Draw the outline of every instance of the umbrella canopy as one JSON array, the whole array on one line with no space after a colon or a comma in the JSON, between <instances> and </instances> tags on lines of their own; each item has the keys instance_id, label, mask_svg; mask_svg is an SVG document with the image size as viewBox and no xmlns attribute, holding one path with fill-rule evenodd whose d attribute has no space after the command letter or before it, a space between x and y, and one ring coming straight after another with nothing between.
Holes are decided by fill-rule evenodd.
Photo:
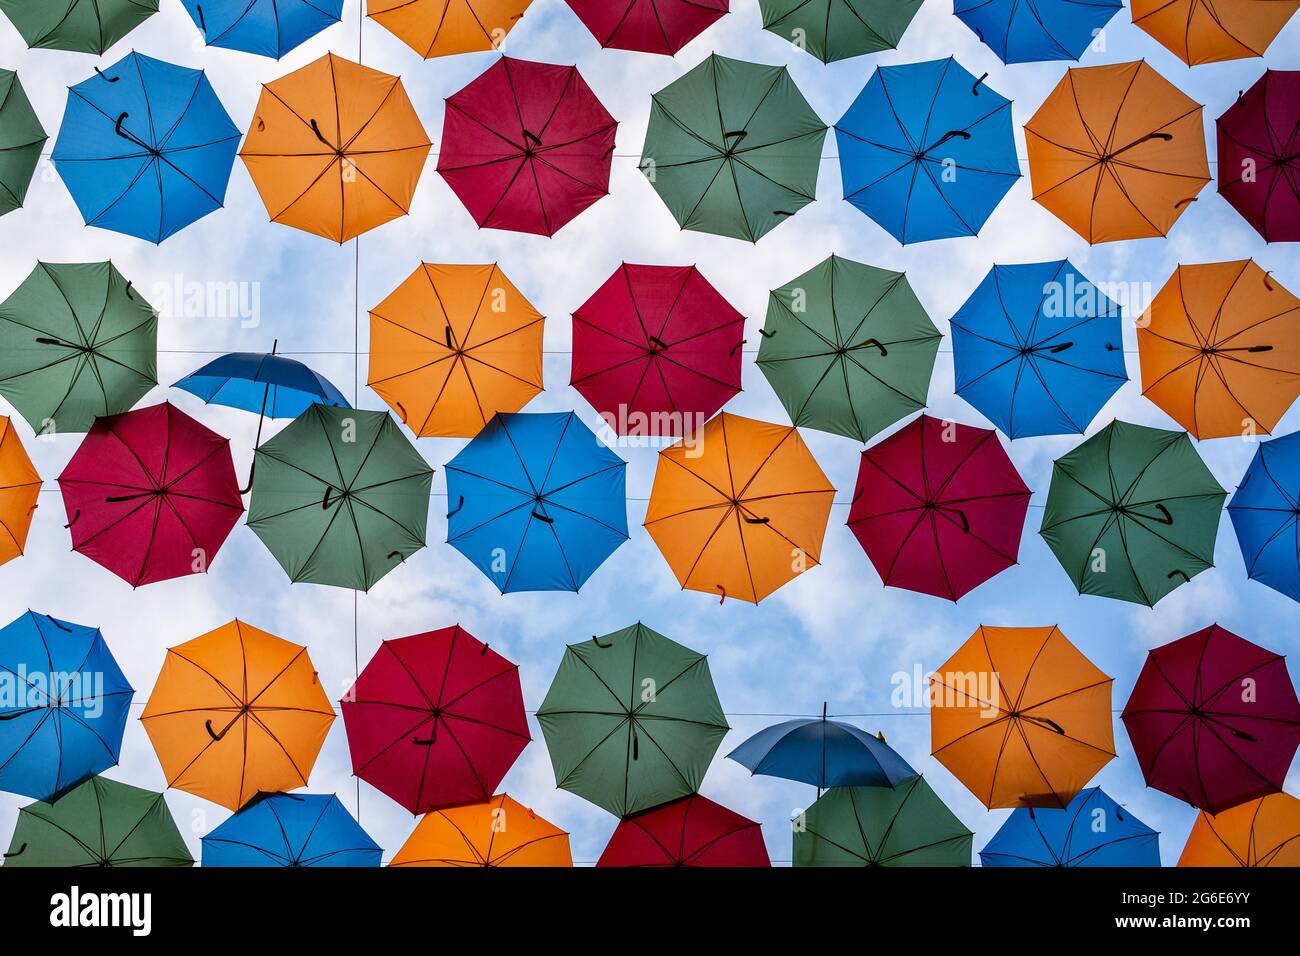
<instances>
[{"instance_id":1,"label":"umbrella canopy","mask_svg":"<svg viewBox=\"0 0 1300 956\"><path fill-rule=\"evenodd\" d=\"M55 49L100 55L160 9L158 0L0 0L0 9L16 28L29 48Z\"/></svg>"},{"instance_id":2,"label":"umbrella canopy","mask_svg":"<svg viewBox=\"0 0 1300 956\"><path fill-rule=\"evenodd\" d=\"M795 428L722 413L708 422L698 435L661 451L644 524L683 588L756 603L819 562L821 547L835 491Z\"/></svg>"},{"instance_id":3,"label":"umbrella canopy","mask_svg":"<svg viewBox=\"0 0 1300 956\"><path fill-rule=\"evenodd\" d=\"M1198 439L1270 433L1300 393L1300 300L1250 260L1179 266L1138 321L1137 332L1144 394Z\"/></svg>"},{"instance_id":4,"label":"umbrella canopy","mask_svg":"<svg viewBox=\"0 0 1300 956\"><path fill-rule=\"evenodd\" d=\"M1128 379L1125 365L1120 308L1066 260L1050 262L994 266L951 320L956 392L1010 438L1083 433L1104 405Z\"/></svg>"},{"instance_id":5,"label":"umbrella canopy","mask_svg":"<svg viewBox=\"0 0 1300 956\"><path fill-rule=\"evenodd\" d=\"M1300 71L1266 70L1259 80L1216 120L1219 193L1247 220L1266 241L1300 241L1300 152L1297 148L1296 130L1300 127Z\"/></svg>"},{"instance_id":6,"label":"umbrella canopy","mask_svg":"<svg viewBox=\"0 0 1300 956\"><path fill-rule=\"evenodd\" d=\"M172 385L193 394L205 402L257 413L274 419L298 417L315 403L345 408L351 407L346 398L330 381L301 362L275 353L228 353L208 363Z\"/></svg>"},{"instance_id":7,"label":"umbrella canopy","mask_svg":"<svg viewBox=\"0 0 1300 956\"><path fill-rule=\"evenodd\" d=\"M1017 563L1020 540L1031 494L994 432L922 415L902 429L863 452L857 485L847 522L885 584L956 601L978 585Z\"/></svg>"},{"instance_id":8,"label":"umbrella canopy","mask_svg":"<svg viewBox=\"0 0 1300 956\"><path fill-rule=\"evenodd\" d=\"M1212 565L1220 514L1226 494L1199 456L1186 433L1115 421L1055 461L1040 533L1080 592L1152 606L1160 599Z\"/></svg>"},{"instance_id":9,"label":"umbrella canopy","mask_svg":"<svg viewBox=\"0 0 1300 956\"><path fill-rule=\"evenodd\" d=\"M747 739L726 756L755 773L811 784L821 790L836 787L892 787L917 774L885 741L882 735L872 735L850 724L827 719L824 706L822 718L799 718L772 725Z\"/></svg>"},{"instance_id":10,"label":"umbrella canopy","mask_svg":"<svg viewBox=\"0 0 1300 956\"><path fill-rule=\"evenodd\" d=\"M714 54L654 95L640 168L682 228L754 242L814 200L826 127L794 83L785 67L760 65Z\"/></svg>"},{"instance_id":11,"label":"umbrella canopy","mask_svg":"<svg viewBox=\"0 0 1300 956\"><path fill-rule=\"evenodd\" d=\"M424 547L433 471L387 413L340 408L316 403L256 451L248 523L293 581L368 590L401 562Z\"/></svg>"},{"instance_id":12,"label":"umbrella canopy","mask_svg":"<svg viewBox=\"0 0 1300 956\"><path fill-rule=\"evenodd\" d=\"M904 275L834 256L771 293L757 363L797 426L811 427L865 442L888 426L925 406L940 335Z\"/></svg>"},{"instance_id":13,"label":"umbrella canopy","mask_svg":"<svg viewBox=\"0 0 1300 956\"><path fill-rule=\"evenodd\" d=\"M394 867L572 867L569 834L502 793L487 800L431 812L422 817L415 830L394 857L390 865Z\"/></svg>"},{"instance_id":14,"label":"umbrella canopy","mask_svg":"<svg viewBox=\"0 0 1300 956\"><path fill-rule=\"evenodd\" d=\"M741 368L745 318L721 296L694 266L678 267L624 264L573 315L571 385L591 404L614 433L621 435L680 437L694 432L741 390Z\"/></svg>"},{"instance_id":15,"label":"umbrella canopy","mask_svg":"<svg viewBox=\"0 0 1300 956\"><path fill-rule=\"evenodd\" d=\"M770 861L759 824L699 795L695 794L654 809L635 814L620 821L596 864L600 867L770 867Z\"/></svg>"},{"instance_id":16,"label":"umbrella canopy","mask_svg":"<svg viewBox=\"0 0 1300 956\"><path fill-rule=\"evenodd\" d=\"M1135 24L1189 65L1263 56L1269 45L1300 6L1299 0L1137 0L1132 0L1132 19Z\"/></svg>"},{"instance_id":17,"label":"umbrella canopy","mask_svg":"<svg viewBox=\"0 0 1300 956\"><path fill-rule=\"evenodd\" d=\"M626 463L594 435L572 412L535 414L498 414L446 467L449 503L448 541L486 575L502 592L567 590L577 592L601 564L628 538L625 489Z\"/></svg>"},{"instance_id":18,"label":"umbrella canopy","mask_svg":"<svg viewBox=\"0 0 1300 956\"><path fill-rule=\"evenodd\" d=\"M730 0L566 0L569 6L600 43L601 47L673 56L693 39L728 12Z\"/></svg>"},{"instance_id":19,"label":"umbrella canopy","mask_svg":"<svg viewBox=\"0 0 1300 956\"><path fill-rule=\"evenodd\" d=\"M1261 443L1227 508L1230 515L1249 577L1300 602L1300 435L1291 434Z\"/></svg>"},{"instance_id":20,"label":"umbrella canopy","mask_svg":"<svg viewBox=\"0 0 1300 956\"><path fill-rule=\"evenodd\" d=\"M498 412L517 412L543 390L542 357L544 318L495 265L438 265L423 263L370 313L370 358L368 383L419 437L473 437Z\"/></svg>"},{"instance_id":21,"label":"umbrella canopy","mask_svg":"<svg viewBox=\"0 0 1300 956\"><path fill-rule=\"evenodd\" d=\"M335 715L305 648L236 620L188 642L169 648L159 676L140 719L153 745L169 785L236 811L260 793L303 788Z\"/></svg>"},{"instance_id":22,"label":"umbrella canopy","mask_svg":"<svg viewBox=\"0 0 1300 956\"><path fill-rule=\"evenodd\" d=\"M1150 651L1122 715L1147 784L1213 814L1281 790L1300 742L1300 705L1283 657L1215 625Z\"/></svg>"},{"instance_id":23,"label":"umbrella canopy","mask_svg":"<svg viewBox=\"0 0 1300 956\"><path fill-rule=\"evenodd\" d=\"M608 192L617 124L574 67L502 57L471 83L447 99L443 139L437 169L480 227L551 236Z\"/></svg>"},{"instance_id":24,"label":"umbrella canopy","mask_svg":"<svg viewBox=\"0 0 1300 956\"><path fill-rule=\"evenodd\" d=\"M696 793L719 744L729 729L716 693L706 657L638 623L618 631L567 647L557 674L537 712L558 785L621 817Z\"/></svg>"},{"instance_id":25,"label":"umbrella canopy","mask_svg":"<svg viewBox=\"0 0 1300 956\"><path fill-rule=\"evenodd\" d=\"M86 224L157 243L222 207L240 135L203 71L175 65L133 52L112 66L71 88L52 159Z\"/></svg>"},{"instance_id":26,"label":"umbrella canopy","mask_svg":"<svg viewBox=\"0 0 1300 956\"><path fill-rule=\"evenodd\" d=\"M252 123L239 153L272 220L342 243L407 213L431 144L399 78L329 54L263 87Z\"/></svg>"},{"instance_id":27,"label":"umbrella canopy","mask_svg":"<svg viewBox=\"0 0 1300 956\"><path fill-rule=\"evenodd\" d=\"M9 419L0 415L0 565L23 554L34 511L37 507L42 482Z\"/></svg>"},{"instance_id":28,"label":"umbrella canopy","mask_svg":"<svg viewBox=\"0 0 1300 956\"><path fill-rule=\"evenodd\" d=\"M413 813L490 798L530 739L517 666L457 626L452 627L384 642L340 703L355 774Z\"/></svg>"},{"instance_id":29,"label":"umbrella canopy","mask_svg":"<svg viewBox=\"0 0 1300 956\"><path fill-rule=\"evenodd\" d=\"M0 69L0 216L21 207L45 143L48 138L17 76L13 71Z\"/></svg>"},{"instance_id":30,"label":"umbrella canopy","mask_svg":"<svg viewBox=\"0 0 1300 956\"><path fill-rule=\"evenodd\" d=\"M923 0L759 0L764 27L825 63L896 48Z\"/></svg>"},{"instance_id":31,"label":"umbrella canopy","mask_svg":"<svg viewBox=\"0 0 1300 956\"><path fill-rule=\"evenodd\" d=\"M844 787L828 790L800 817L795 818L793 864L797 867L889 867L970 866L973 836L919 775L894 787Z\"/></svg>"},{"instance_id":32,"label":"umbrella canopy","mask_svg":"<svg viewBox=\"0 0 1300 956\"><path fill-rule=\"evenodd\" d=\"M954 0L954 12L1005 64L1063 60L1079 60L1113 16L1124 6L1122 0Z\"/></svg>"},{"instance_id":33,"label":"umbrella canopy","mask_svg":"<svg viewBox=\"0 0 1300 956\"><path fill-rule=\"evenodd\" d=\"M1143 61L1125 63L1071 68L1025 126L1033 198L1092 244L1114 241L1165 236L1209 180L1201 107Z\"/></svg>"},{"instance_id":34,"label":"umbrella canopy","mask_svg":"<svg viewBox=\"0 0 1300 956\"><path fill-rule=\"evenodd\" d=\"M202 866L207 867L377 867L381 865L382 850L349 813L335 795L270 793L261 794L233 816L202 838Z\"/></svg>"},{"instance_id":35,"label":"umbrella canopy","mask_svg":"<svg viewBox=\"0 0 1300 956\"><path fill-rule=\"evenodd\" d=\"M1083 789L1064 809L1015 809L980 853L981 864L987 867L1160 867L1159 834L1125 810L1097 787Z\"/></svg>"},{"instance_id":36,"label":"umbrella canopy","mask_svg":"<svg viewBox=\"0 0 1300 956\"><path fill-rule=\"evenodd\" d=\"M509 32L523 16L533 0L366 0L366 10L369 16L426 59L501 48Z\"/></svg>"},{"instance_id":37,"label":"umbrella canopy","mask_svg":"<svg viewBox=\"0 0 1300 956\"><path fill-rule=\"evenodd\" d=\"M49 802L88 778L116 764L133 691L98 630L29 611L0 630L0 679L10 688L0 709L0 789Z\"/></svg>"},{"instance_id":38,"label":"umbrella canopy","mask_svg":"<svg viewBox=\"0 0 1300 956\"><path fill-rule=\"evenodd\" d=\"M836 126L844 198L903 244L976 234L1021 174L1012 127L1011 103L951 58L878 68Z\"/></svg>"},{"instance_id":39,"label":"umbrella canopy","mask_svg":"<svg viewBox=\"0 0 1300 956\"><path fill-rule=\"evenodd\" d=\"M1300 801L1288 794L1276 793L1215 815L1201 813L1196 820L1177 865L1183 867L1300 867Z\"/></svg>"},{"instance_id":40,"label":"umbrella canopy","mask_svg":"<svg viewBox=\"0 0 1300 956\"><path fill-rule=\"evenodd\" d=\"M343 0L182 0L184 7L203 35L206 45L251 53L278 59L318 33L341 20Z\"/></svg>"},{"instance_id":41,"label":"umbrella canopy","mask_svg":"<svg viewBox=\"0 0 1300 956\"><path fill-rule=\"evenodd\" d=\"M1110 701L1113 681L1082 655L1056 627L982 627L930 677L932 754L990 809L1009 807L1067 807L1090 779L1115 756Z\"/></svg>"}]
</instances>

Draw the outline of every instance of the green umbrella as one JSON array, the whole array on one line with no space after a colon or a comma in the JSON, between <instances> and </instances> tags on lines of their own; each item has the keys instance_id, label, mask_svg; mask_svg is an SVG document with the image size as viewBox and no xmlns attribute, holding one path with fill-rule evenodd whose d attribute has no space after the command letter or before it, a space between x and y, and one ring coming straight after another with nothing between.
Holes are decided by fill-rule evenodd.
<instances>
[{"instance_id":1,"label":"green umbrella","mask_svg":"<svg viewBox=\"0 0 1300 956\"><path fill-rule=\"evenodd\" d=\"M781 36L825 63L895 48L924 0L760 0L764 28Z\"/></svg>"},{"instance_id":2,"label":"green umbrella","mask_svg":"<svg viewBox=\"0 0 1300 956\"><path fill-rule=\"evenodd\" d=\"M55 49L100 55L142 22L158 11L159 0L0 0L0 11L8 17L29 47Z\"/></svg>"},{"instance_id":3,"label":"green umbrella","mask_svg":"<svg viewBox=\"0 0 1300 956\"><path fill-rule=\"evenodd\" d=\"M929 384L941 336L903 275L834 256L771 294L757 362L795 424L846 436L864 442L885 428L926 405Z\"/></svg>"},{"instance_id":4,"label":"green umbrella","mask_svg":"<svg viewBox=\"0 0 1300 956\"><path fill-rule=\"evenodd\" d=\"M1213 564L1214 549L1225 492L1202 461L1185 432L1165 430L1115 421L1056 461L1040 532L1080 592L1150 605Z\"/></svg>"},{"instance_id":5,"label":"green umbrella","mask_svg":"<svg viewBox=\"0 0 1300 956\"><path fill-rule=\"evenodd\" d=\"M157 314L110 262L75 264L38 263L33 271L7 299L0 303L0 394L10 401L38 433L87 432L96 417L126 412L156 384Z\"/></svg>"},{"instance_id":6,"label":"green umbrella","mask_svg":"<svg viewBox=\"0 0 1300 956\"><path fill-rule=\"evenodd\" d=\"M292 580L367 590L397 565L424 546L433 471L387 413L319 405L313 405L278 434L255 450L248 524L270 550Z\"/></svg>"},{"instance_id":7,"label":"green umbrella","mask_svg":"<svg viewBox=\"0 0 1300 956\"><path fill-rule=\"evenodd\" d=\"M5 854L4 867L126 867L191 866L194 862L183 841L162 794L94 776L51 803L37 802L21 808L9 851Z\"/></svg>"},{"instance_id":8,"label":"green umbrella","mask_svg":"<svg viewBox=\"0 0 1300 956\"><path fill-rule=\"evenodd\" d=\"M0 69L0 216L21 207L47 137L16 74L11 70Z\"/></svg>"},{"instance_id":9,"label":"green umbrella","mask_svg":"<svg viewBox=\"0 0 1300 956\"><path fill-rule=\"evenodd\" d=\"M641 168L682 228L755 241L814 199L826 128L795 85L785 67L766 66L714 55L654 95Z\"/></svg>"},{"instance_id":10,"label":"green umbrella","mask_svg":"<svg viewBox=\"0 0 1300 956\"><path fill-rule=\"evenodd\" d=\"M716 693L705 657L640 624L569 647L537 715L550 755L558 785L621 817L695 793L718 746L729 729Z\"/></svg>"},{"instance_id":11,"label":"green umbrella","mask_svg":"<svg viewBox=\"0 0 1300 956\"><path fill-rule=\"evenodd\" d=\"M919 775L899 783L896 787L852 787L828 789L794 824L793 863L795 867L862 866L884 867L971 866L972 835Z\"/></svg>"}]
</instances>

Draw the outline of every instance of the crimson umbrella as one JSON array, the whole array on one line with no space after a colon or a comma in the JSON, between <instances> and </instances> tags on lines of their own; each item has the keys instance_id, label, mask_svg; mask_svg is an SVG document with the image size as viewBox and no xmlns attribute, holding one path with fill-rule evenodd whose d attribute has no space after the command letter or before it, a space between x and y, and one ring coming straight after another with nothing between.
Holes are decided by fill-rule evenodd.
<instances>
[{"instance_id":1,"label":"crimson umbrella","mask_svg":"<svg viewBox=\"0 0 1300 956\"><path fill-rule=\"evenodd\" d=\"M97 419L58 479L75 549L135 586L206 572L220 547L244 510L227 440L170 404L165 403Z\"/></svg>"},{"instance_id":2,"label":"crimson umbrella","mask_svg":"<svg viewBox=\"0 0 1300 956\"><path fill-rule=\"evenodd\" d=\"M731 306L695 268L624 264L573 316L572 384L618 435L680 436L695 432L740 390L744 316Z\"/></svg>"},{"instance_id":3,"label":"crimson umbrella","mask_svg":"<svg viewBox=\"0 0 1300 956\"><path fill-rule=\"evenodd\" d=\"M689 42L729 11L729 0L567 0L570 7L603 47L655 54L674 55Z\"/></svg>"},{"instance_id":4,"label":"crimson umbrella","mask_svg":"<svg viewBox=\"0 0 1300 956\"><path fill-rule=\"evenodd\" d=\"M770 862L759 824L697 794L693 794L658 807L625 817L619 824L597 863L598 867L770 867Z\"/></svg>"},{"instance_id":5,"label":"crimson umbrella","mask_svg":"<svg viewBox=\"0 0 1300 956\"><path fill-rule=\"evenodd\" d=\"M1213 814L1280 790L1300 741L1300 705L1283 657L1216 625L1211 626L1150 651L1122 716L1147 784Z\"/></svg>"},{"instance_id":6,"label":"crimson umbrella","mask_svg":"<svg viewBox=\"0 0 1300 956\"><path fill-rule=\"evenodd\" d=\"M1021 533L1031 495L993 431L942 420L923 414L899 431L864 451L848 523L886 585L956 600L1017 561Z\"/></svg>"},{"instance_id":7,"label":"crimson umbrella","mask_svg":"<svg viewBox=\"0 0 1300 956\"><path fill-rule=\"evenodd\" d=\"M1260 79L1217 119L1218 167L1218 188L1221 195L1268 241L1300 241L1300 71L1266 70Z\"/></svg>"},{"instance_id":8,"label":"crimson umbrella","mask_svg":"<svg viewBox=\"0 0 1300 956\"><path fill-rule=\"evenodd\" d=\"M575 68L502 57L471 83L447 99L442 146L437 169L480 226L550 236L607 192L617 125Z\"/></svg>"}]
</instances>

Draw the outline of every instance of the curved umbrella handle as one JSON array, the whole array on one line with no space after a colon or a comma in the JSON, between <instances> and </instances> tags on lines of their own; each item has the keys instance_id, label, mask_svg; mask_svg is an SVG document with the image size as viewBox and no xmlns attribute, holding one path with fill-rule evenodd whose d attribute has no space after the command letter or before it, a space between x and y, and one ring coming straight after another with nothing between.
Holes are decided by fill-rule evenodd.
<instances>
[{"instance_id":1,"label":"curved umbrella handle","mask_svg":"<svg viewBox=\"0 0 1300 956\"><path fill-rule=\"evenodd\" d=\"M330 506L330 495L333 490L332 486L327 485L325 489L324 495L321 506L323 510L327 510Z\"/></svg>"},{"instance_id":2,"label":"curved umbrella handle","mask_svg":"<svg viewBox=\"0 0 1300 956\"><path fill-rule=\"evenodd\" d=\"M196 5L196 11L199 21L200 28L206 35L207 31L203 10L201 5Z\"/></svg>"},{"instance_id":3,"label":"curved umbrella handle","mask_svg":"<svg viewBox=\"0 0 1300 956\"><path fill-rule=\"evenodd\" d=\"M108 496L103 500L107 503L120 503L144 497L150 496L154 492L145 492L126 495Z\"/></svg>"},{"instance_id":4,"label":"curved umbrella handle","mask_svg":"<svg viewBox=\"0 0 1300 956\"><path fill-rule=\"evenodd\" d=\"M323 135L315 118L309 120L311 129L320 142L332 149L335 148Z\"/></svg>"},{"instance_id":5,"label":"curved umbrella handle","mask_svg":"<svg viewBox=\"0 0 1300 956\"><path fill-rule=\"evenodd\" d=\"M405 563L405 555L399 550L395 550L388 553L386 559L390 560L395 557L399 558L401 563Z\"/></svg>"},{"instance_id":6,"label":"curved umbrella handle","mask_svg":"<svg viewBox=\"0 0 1300 956\"><path fill-rule=\"evenodd\" d=\"M75 511L73 516L69 522L63 526L66 529L71 528L81 516L81 509L77 508Z\"/></svg>"},{"instance_id":7,"label":"curved umbrella handle","mask_svg":"<svg viewBox=\"0 0 1300 956\"><path fill-rule=\"evenodd\" d=\"M972 95L979 95L979 88L987 77L989 75L987 71L979 77L972 86Z\"/></svg>"},{"instance_id":8,"label":"curved umbrella handle","mask_svg":"<svg viewBox=\"0 0 1300 956\"><path fill-rule=\"evenodd\" d=\"M1059 724L1049 718L1022 714L1020 716L1032 722L1044 725L1059 735L1065 736L1065 731Z\"/></svg>"},{"instance_id":9,"label":"curved umbrella handle","mask_svg":"<svg viewBox=\"0 0 1300 956\"><path fill-rule=\"evenodd\" d=\"M1270 345L1258 345L1250 347L1247 351L1251 353L1260 353L1272 351L1274 346Z\"/></svg>"},{"instance_id":10,"label":"curved umbrella handle","mask_svg":"<svg viewBox=\"0 0 1300 956\"><path fill-rule=\"evenodd\" d=\"M71 633L73 629L65 624L47 613L43 615L52 624L56 627L66 632Z\"/></svg>"},{"instance_id":11,"label":"curved umbrella handle","mask_svg":"<svg viewBox=\"0 0 1300 956\"><path fill-rule=\"evenodd\" d=\"M20 855L26 851L28 847L28 842L23 842L17 851L3 853L3 859L9 859Z\"/></svg>"},{"instance_id":12,"label":"curved umbrella handle","mask_svg":"<svg viewBox=\"0 0 1300 956\"><path fill-rule=\"evenodd\" d=\"M59 339L50 337L38 336L34 339L38 344L68 347L74 347Z\"/></svg>"},{"instance_id":13,"label":"curved umbrella handle","mask_svg":"<svg viewBox=\"0 0 1300 956\"><path fill-rule=\"evenodd\" d=\"M656 346L661 350L667 350L669 346L656 336L648 336L649 341L652 345Z\"/></svg>"},{"instance_id":14,"label":"curved umbrella handle","mask_svg":"<svg viewBox=\"0 0 1300 956\"><path fill-rule=\"evenodd\" d=\"M717 584L716 587L721 593L721 597L719 603L720 605L724 604L727 597L727 592L725 586L721 584Z\"/></svg>"},{"instance_id":15,"label":"curved umbrella handle","mask_svg":"<svg viewBox=\"0 0 1300 956\"><path fill-rule=\"evenodd\" d=\"M598 648L606 649L613 646L613 642L602 643L598 636L593 635L592 641Z\"/></svg>"},{"instance_id":16,"label":"curved umbrella handle","mask_svg":"<svg viewBox=\"0 0 1300 956\"><path fill-rule=\"evenodd\" d=\"M872 337L865 340L856 347L863 348L869 346L874 346L880 353L883 358L888 356L888 348L876 338Z\"/></svg>"},{"instance_id":17,"label":"curved umbrella handle","mask_svg":"<svg viewBox=\"0 0 1300 956\"><path fill-rule=\"evenodd\" d=\"M256 459L255 455L253 461L250 466L250 470L247 485L244 487L239 489L240 496L251 493L255 473Z\"/></svg>"},{"instance_id":18,"label":"curved umbrella handle","mask_svg":"<svg viewBox=\"0 0 1300 956\"><path fill-rule=\"evenodd\" d=\"M221 741L228 731L231 725L229 725L219 733L213 730L212 722L209 718L204 725L207 732L213 741Z\"/></svg>"},{"instance_id":19,"label":"curved umbrella handle","mask_svg":"<svg viewBox=\"0 0 1300 956\"><path fill-rule=\"evenodd\" d=\"M115 76L111 77L107 76L98 66L93 67L95 73L107 82L111 83L115 83L119 81L120 77Z\"/></svg>"},{"instance_id":20,"label":"curved umbrella handle","mask_svg":"<svg viewBox=\"0 0 1300 956\"><path fill-rule=\"evenodd\" d=\"M1154 518L1150 520L1155 520L1164 525L1173 525L1173 518L1166 506L1162 503L1156 503L1155 506L1158 511L1160 511L1163 517L1158 519Z\"/></svg>"},{"instance_id":21,"label":"curved umbrella handle","mask_svg":"<svg viewBox=\"0 0 1300 956\"><path fill-rule=\"evenodd\" d=\"M456 347L451 326L448 323L445 327L445 340L448 348L454 350Z\"/></svg>"},{"instance_id":22,"label":"curved umbrella handle","mask_svg":"<svg viewBox=\"0 0 1300 956\"><path fill-rule=\"evenodd\" d=\"M1174 569L1167 574L1167 578L1171 579L1177 576L1182 577L1184 583L1190 583L1190 578L1182 569Z\"/></svg>"},{"instance_id":23,"label":"curved umbrella handle","mask_svg":"<svg viewBox=\"0 0 1300 956\"><path fill-rule=\"evenodd\" d=\"M775 330L769 331L760 327L759 332L764 338L770 339L775 336L779 330Z\"/></svg>"},{"instance_id":24,"label":"curved umbrella handle","mask_svg":"<svg viewBox=\"0 0 1300 956\"><path fill-rule=\"evenodd\" d=\"M967 516L963 509L946 509L952 511L960 521L963 532L969 534L970 532L970 524Z\"/></svg>"},{"instance_id":25,"label":"curved umbrella handle","mask_svg":"<svg viewBox=\"0 0 1300 956\"><path fill-rule=\"evenodd\" d=\"M770 523L770 517L751 517L746 515L742 515L745 522L749 524L760 525L765 525Z\"/></svg>"},{"instance_id":26,"label":"curved umbrella handle","mask_svg":"<svg viewBox=\"0 0 1300 956\"><path fill-rule=\"evenodd\" d=\"M549 524L554 524L554 519L538 512L535 509L532 513L532 517Z\"/></svg>"},{"instance_id":27,"label":"curved umbrella handle","mask_svg":"<svg viewBox=\"0 0 1300 956\"><path fill-rule=\"evenodd\" d=\"M0 722L9 721L34 712L39 709L34 707L25 708L6 713L0 714Z\"/></svg>"},{"instance_id":28,"label":"curved umbrella handle","mask_svg":"<svg viewBox=\"0 0 1300 956\"><path fill-rule=\"evenodd\" d=\"M418 746L431 746L436 745L436 737L424 738L416 738L412 737L412 744Z\"/></svg>"},{"instance_id":29,"label":"curved umbrella handle","mask_svg":"<svg viewBox=\"0 0 1300 956\"><path fill-rule=\"evenodd\" d=\"M123 130L122 125L123 121L129 117L129 112L123 111L116 119L114 127L114 131L118 136L126 139L130 139L127 133Z\"/></svg>"},{"instance_id":30,"label":"curved umbrella handle","mask_svg":"<svg viewBox=\"0 0 1300 956\"><path fill-rule=\"evenodd\" d=\"M781 210L773 210L773 215L784 218L785 217L789 217L795 215L795 211Z\"/></svg>"},{"instance_id":31,"label":"curved umbrella handle","mask_svg":"<svg viewBox=\"0 0 1300 956\"><path fill-rule=\"evenodd\" d=\"M458 513L463 508L465 501L464 496L460 494L457 506L446 514L446 518L449 519Z\"/></svg>"},{"instance_id":32,"label":"curved umbrella handle","mask_svg":"<svg viewBox=\"0 0 1300 956\"><path fill-rule=\"evenodd\" d=\"M633 727L632 736L632 760L637 761L639 758L639 737L636 733Z\"/></svg>"},{"instance_id":33,"label":"curved umbrella handle","mask_svg":"<svg viewBox=\"0 0 1300 956\"><path fill-rule=\"evenodd\" d=\"M743 339L731 348L728 354L729 358L734 356L737 351L747 344L747 339Z\"/></svg>"},{"instance_id":34,"label":"curved umbrella handle","mask_svg":"<svg viewBox=\"0 0 1300 956\"><path fill-rule=\"evenodd\" d=\"M1055 346L1050 349L1051 354L1058 354L1071 348L1075 344L1071 341L1068 341Z\"/></svg>"},{"instance_id":35,"label":"curved umbrella handle","mask_svg":"<svg viewBox=\"0 0 1300 956\"><path fill-rule=\"evenodd\" d=\"M404 423L408 421L408 415L402 403L394 399L393 403L396 407Z\"/></svg>"},{"instance_id":36,"label":"curved umbrella handle","mask_svg":"<svg viewBox=\"0 0 1300 956\"><path fill-rule=\"evenodd\" d=\"M724 140L731 139L738 141L747 137L748 133L746 130L736 130L734 131L726 131L723 135Z\"/></svg>"},{"instance_id":37,"label":"curved umbrella handle","mask_svg":"<svg viewBox=\"0 0 1300 956\"><path fill-rule=\"evenodd\" d=\"M1230 731L1234 737L1253 743L1258 742L1258 738L1244 731L1234 728L1230 728Z\"/></svg>"}]
</instances>

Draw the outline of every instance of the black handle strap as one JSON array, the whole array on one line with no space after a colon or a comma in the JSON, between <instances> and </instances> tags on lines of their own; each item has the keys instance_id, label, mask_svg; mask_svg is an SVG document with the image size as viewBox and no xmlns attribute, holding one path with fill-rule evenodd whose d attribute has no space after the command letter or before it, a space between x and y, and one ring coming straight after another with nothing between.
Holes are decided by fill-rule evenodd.
<instances>
[{"instance_id":1,"label":"black handle strap","mask_svg":"<svg viewBox=\"0 0 1300 956\"><path fill-rule=\"evenodd\" d=\"M457 506L445 515L449 519L459 512L463 508L465 501L464 496L460 494Z\"/></svg>"}]
</instances>

